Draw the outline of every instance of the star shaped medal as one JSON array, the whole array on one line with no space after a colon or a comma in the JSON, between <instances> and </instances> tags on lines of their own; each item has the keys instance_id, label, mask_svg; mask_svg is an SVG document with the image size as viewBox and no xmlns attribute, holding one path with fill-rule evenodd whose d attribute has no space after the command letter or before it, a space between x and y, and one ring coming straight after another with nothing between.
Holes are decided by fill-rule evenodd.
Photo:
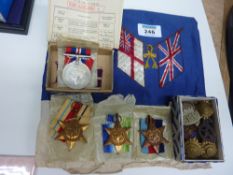
<instances>
[{"instance_id":1,"label":"star shaped medal","mask_svg":"<svg viewBox=\"0 0 233 175\"><path fill-rule=\"evenodd\" d=\"M146 138L145 139L143 146L143 147L147 147L152 146L157 154L158 152L159 154L159 147L161 143L168 143L169 141L163 137L163 133L165 128L165 126L159 127L161 128L157 128L156 129L154 120L149 114L147 117L147 130L139 130L140 134L144 134L142 135Z\"/></svg>"},{"instance_id":2,"label":"star shaped medal","mask_svg":"<svg viewBox=\"0 0 233 175\"><path fill-rule=\"evenodd\" d=\"M116 121L114 127L115 128L105 128L105 129L109 136L108 140L106 141L104 145L108 145L113 144L115 147L117 153L119 153L121 150L123 145L126 144L132 144L128 137L127 132L131 129L129 128L122 128L122 126L121 126L119 118L121 118L117 113L116 116Z\"/></svg>"},{"instance_id":3,"label":"star shaped medal","mask_svg":"<svg viewBox=\"0 0 233 175\"><path fill-rule=\"evenodd\" d=\"M84 131L87 129L88 125L86 124L80 124L80 123L79 119L74 118L66 121L59 121L59 124L63 130L57 135L56 139L63 141L65 141L65 142L67 146L69 151L73 149L77 141L81 141L85 143L87 142L86 138L84 137L83 132Z\"/></svg>"}]
</instances>

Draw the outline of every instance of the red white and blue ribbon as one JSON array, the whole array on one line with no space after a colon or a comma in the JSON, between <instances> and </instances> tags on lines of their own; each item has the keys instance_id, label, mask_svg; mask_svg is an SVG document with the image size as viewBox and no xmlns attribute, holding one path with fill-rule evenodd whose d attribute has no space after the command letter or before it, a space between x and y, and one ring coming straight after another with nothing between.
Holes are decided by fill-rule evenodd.
<instances>
[{"instance_id":1,"label":"red white and blue ribbon","mask_svg":"<svg viewBox=\"0 0 233 175\"><path fill-rule=\"evenodd\" d=\"M91 49L87 48L82 48L70 47L66 47L65 49L65 53L68 54L84 55L90 56L91 54Z\"/></svg>"},{"instance_id":2,"label":"red white and blue ribbon","mask_svg":"<svg viewBox=\"0 0 233 175\"><path fill-rule=\"evenodd\" d=\"M145 147L143 146L145 139L144 135L141 134L140 137L141 152L145 154L148 154L161 153L165 152L165 147L163 143L162 143L158 146L158 150L156 150L153 146ZM140 130L145 130L149 127L148 126L146 118L140 118L139 123ZM163 120L158 119L154 119L155 128L156 127L158 128L163 126Z\"/></svg>"},{"instance_id":3,"label":"red white and blue ribbon","mask_svg":"<svg viewBox=\"0 0 233 175\"><path fill-rule=\"evenodd\" d=\"M68 54L64 54L64 65L65 65L77 60L77 59L81 59L82 63L86 65L91 71L93 66L94 62L94 59L90 58L92 57L83 56L79 56L81 57L74 55Z\"/></svg>"}]
</instances>

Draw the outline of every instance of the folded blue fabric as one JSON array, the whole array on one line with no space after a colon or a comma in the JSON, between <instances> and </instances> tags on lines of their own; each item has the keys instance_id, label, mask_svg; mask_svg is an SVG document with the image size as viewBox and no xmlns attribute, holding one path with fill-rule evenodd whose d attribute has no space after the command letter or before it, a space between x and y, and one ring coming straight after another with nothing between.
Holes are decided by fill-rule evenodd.
<instances>
[{"instance_id":1,"label":"folded blue fabric","mask_svg":"<svg viewBox=\"0 0 233 175\"><path fill-rule=\"evenodd\" d=\"M114 57L114 84L113 93L109 94L93 94L94 100L96 102L103 100L112 94L122 94L124 95L131 94L135 95L137 104L144 105L167 105L173 96L182 95L205 96L205 88L201 50L198 30L196 21L194 18L170 15L159 13L135 10L124 10L123 15L121 38L119 50L115 50ZM143 46L143 53L139 50Z\"/></svg>"},{"instance_id":2,"label":"folded blue fabric","mask_svg":"<svg viewBox=\"0 0 233 175\"><path fill-rule=\"evenodd\" d=\"M7 20L8 15L12 4L13 2L13 0L0 0L0 21L2 22L6 22Z\"/></svg>"},{"instance_id":3,"label":"folded blue fabric","mask_svg":"<svg viewBox=\"0 0 233 175\"><path fill-rule=\"evenodd\" d=\"M25 0L14 0L14 1L10 9L9 15L8 15L7 19L7 23L12 24L14 24L19 25L21 21L23 11L25 4Z\"/></svg>"},{"instance_id":4,"label":"folded blue fabric","mask_svg":"<svg viewBox=\"0 0 233 175\"><path fill-rule=\"evenodd\" d=\"M182 95L201 96L205 96L205 86L201 50L197 23L194 18L144 11L134 10L124 10L123 15L121 38L119 50L115 50L114 55L114 85L112 93L93 93L93 98L96 103L101 101L113 94L120 94L124 95L133 94L136 98L136 104L141 105L167 105L173 96ZM49 99L50 94L45 92L45 86L43 86L42 100ZM45 75L44 77L44 84L45 82Z\"/></svg>"}]
</instances>

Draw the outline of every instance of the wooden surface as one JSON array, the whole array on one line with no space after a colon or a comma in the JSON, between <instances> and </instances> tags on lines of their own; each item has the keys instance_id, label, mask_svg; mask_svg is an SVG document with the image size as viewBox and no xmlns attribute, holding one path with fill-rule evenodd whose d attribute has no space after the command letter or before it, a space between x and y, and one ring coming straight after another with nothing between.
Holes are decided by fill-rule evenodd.
<instances>
[{"instance_id":1,"label":"wooden surface","mask_svg":"<svg viewBox=\"0 0 233 175\"><path fill-rule=\"evenodd\" d=\"M226 55L226 50L225 41L226 43L225 36L225 27L227 18L229 11L233 4L233 0L203 0L204 5L206 13L210 27L217 55L219 61L219 65L221 70L223 80L226 93L227 98L229 94L229 76L227 64Z\"/></svg>"}]
</instances>

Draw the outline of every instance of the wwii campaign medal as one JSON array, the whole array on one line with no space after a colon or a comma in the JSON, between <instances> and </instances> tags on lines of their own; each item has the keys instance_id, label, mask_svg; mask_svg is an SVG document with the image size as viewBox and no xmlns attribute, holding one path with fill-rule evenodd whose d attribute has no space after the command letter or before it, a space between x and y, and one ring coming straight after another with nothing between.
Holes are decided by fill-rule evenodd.
<instances>
[{"instance_id":1,"label":"wwii campaign medal","mask_svg":"<svg viewBox=\"0 0 233 175\"><path fill-rule=\"evenodd\" d=\"M139 130L140 134L142 134L145 138L145 140L143 146L144 147L152 146L155 150L157 154L159 151L159 147L161 143L168 143L168 141L165 137L164 139L163 133L165 128L165 126L159 127L161 128L157 128L156 129L154 120L149 114L147 117L147 130Z\"/></svg>"},{"instance_id":2,"label":"wwii campaign medal","mask_svg":"<svg viewBox=\"0 0 233 175\"><path fill-rule=\"evenodd\" d=\"M56 137L56 139L63 141L65 141L65 142L67 146L69 151L73 149L77 141L81 141L85 143L87 142L86 138L84 137L83 133L88 127L88 125L86 124L80 124L80 123L79 119L75 119L75 118L70 120L64 121L59 121L59 125L61 126L62 130Z\"/></svg>"},{"instance_id":3,"label":"wwii campaign medal","mask_svg":"<svg viewBox=\"0 0 233 175\"><path fill-rule=\"evenodd\" d=\"M71 88L74 89L80 89L84 88L90 83L91 77L91 72L88 67L84 64L82 63L81 59L70 63L66 65L65 66L62 73L62 78L65 84L66 85Z\"/></svg>"},{"instance_id":4,"label":"wwii campaign medal","mask_svg":"<svg viewBox=\"0 0 233 175\"><path fill-rule=\"evenodd\" d=\"M129 132L130 128L123 128L120 123L121 116L120 118L119 114L116 114L115 119L116 117L116 120L113 128L105 128L105 129L109 136L108 140L103 144L106 145L114 145L115 148L117 153L119 153L121 150L124 144L132 144L128 137L128 130Z\"/></svg>"}]
</instances>

